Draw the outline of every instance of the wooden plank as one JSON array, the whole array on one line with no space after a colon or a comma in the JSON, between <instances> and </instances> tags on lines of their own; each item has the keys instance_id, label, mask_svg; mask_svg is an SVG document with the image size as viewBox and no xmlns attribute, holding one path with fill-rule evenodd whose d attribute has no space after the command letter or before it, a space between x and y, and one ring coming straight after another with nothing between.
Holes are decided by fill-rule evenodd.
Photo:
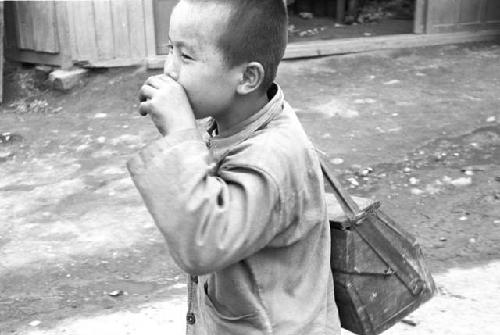
<instances>
[{"instance_id":1,"label":"wooden plank","mask_svg":"<svg viewBox=\"0 0 500 335\"><path fill-rule=\"evenodd\" d=\"M98 57L97 52L96 37L93 2L88 1L84 1L79 4L79 26L77 27L78 35L78 43L81 54L77 60L81 61L84 60L95 59Z\"/></svg>"},{"instance_id":2,"label":"wooden plank","mask_svg":"<svg viewBox=\"0 0 500 335\"><path fill-rule=\"evenodd\" d=\"M130 53L129 30L127 3L123 1L111 1L111 10L113 26L113 33L114 41L113 45L114 49L114 54L116 58L125 58L129 57Z\"/></svg>"},{"instance_id":3,"label":"wooden plank","mask_svg":"<svg viewBox=\"0 0 500 335\"><path fill-rule=\"evenodd\" d=\"M418 34L422 34L426 32L427 12L427 0L416 0L415 10L414 29L414 33Z\"/></svg>"},{"instance_id":4,"label":"wooden plank","mask_svg":"<svg viewBox=\"0 0 500 335\"><path fill-rule=\"evenodd\" d=\"M69 45L70 47L71 52L70 52L72 60L77 58L77 56L79 53L77 41L77 34L76 23L73 17L74 17L75 8L75 4L71 2L71 3L67 2L69 3L66 3L66 8L65 10L67 14L68 30Z\"/></svg>"},{"instance_id":5,"label":"wooden plank","mask_svg":"<svg viewBox=\"0 0 500 335\"><path fill-rule=\"evenodd\" d=\"M113 33L112 19L111 8L111 4L110 0L93 0L94 12L94 17L96 36L96 44L98 52L98 59L103 59L105 60L114 58Z\"/></svg>"},{"instance_id":6,"label":"wooden plank","mask_svg":"<svg viewBox=\"0 0 500 335\"><path fill-rule=\"evenodd\" d=\"M59 51L57 59L58 65L63 69L67 69L73 65L72 58L72 52L70 30L69 28L70 24L68 14L68 9L66 1L56 1L54 4L55 8L55 12L57 25L56 25L59 48Z\"/></svg>"},{"instance_id":7,"label":"wooden plank","mask_svg":"<svg viewBox=\"0 0 500 335\"><path fill-rule=\"evenodd\" d=\"M493 30L498 28L500 21L500 1L496 0L444 0L440 1L428 1L428 20L426 29L427 33L445 33L463 31Z\"/></svg>"},{"instance_id":8,"label":"wooden plank","mask_svg":"<svg viewBox=\"0 0 500 335\"><path fill-rule=\"evenodd\" d=\"M78 65L85 67L93 68L106 67L115 67L138 66L144 66L146 61L145 57L138 58L128 57L126 58L116 58L104 60L99 59L81 63Z\"/></svg>"},{"instance_id":9,"label":"wooden plank","mask_svg":"<svg viewBox=\"0 0 500 335\"><path fill-rule=\"evenodd\" d=\"M288 46L285 52L285 59L289 59L318 56L363 52L387 49L420 47L481 41L496 41L500 40L500 31L496 30L490 30L488 31L447 33L445 34L423 34L419 35L413 34L360 38L354 38L334 40L317 41L297 43L293 43Z\"/></svg>"},{"instance_id":10,"label":"wooden plank","mask_svg":"<svg viewBox=\"0 0 500 335\"><path fill-rule=\"evenodd\" d=\"M30 2L34 31L33 35L34 37L34 50L42 52L55 53L59 52L59 47L56 26L56 21L54 1L45 1L41 2Z\"/></svg>"},{"instance_id":11,"label":"wooden plank","mask_svg":"<svg viewBox=\"0 0 500 335\"><path fill-rule=\"evenodd\" d=\"M70 37L73 47L73 51L72 55L74 61L85 61L97 58L97 48L95 38L96 36L93 11L94 13L93 3L89 1L76 1L67 3L68 9L70 13L69 18L72 27Z\"/></svg>"},{"instance_id":12,"label":"wooden plank","mask_svg":"<svg viewBox=\"0 0 500 335\"><path fill-rule=\"evenodd\" d=\"M433 33L448 32L456 30L457 24L459 19L460 11L460 0L441 0L439 1L429 1L428 6L427 33Z\"/></svg>"},{"instance_id":13,"label":"wooden plank","mask_svg":"<svg viewBox=\"0 0 500 335\"><path fill-rule=\"evenodd\" d=\"M34 50L34 31L32 15L32 3L28 2L15 2L15 10L17 26L18 37L17 44L18 48L23 49L30 50Z\"/></svg>"},{"instance_id":14,"label":"wooden plank","mask_svg":"<svg viewBox=\"0 0 500 335\"><path fill-rule=\"evenodd\" d=\"M480 23L481 17L481 8L482 0L461 0L460 5L458 23L461 24L476 24Z\"/></svg>"},{"instance_id":15,"label":"wooden plank","mask_svg":"<svg viewBox=\"0 0 500 335\"><path fill-rule=\"evenodd\" d=\"M53 54L36 52L31 50L7 49L5 52L5 58L11 61L17 62L38 64L42 64L58 66L62 67L68 61L60 54Z\"/></svg>"},{"instance_id":16,"label":"wooden plank","mask_svg":"<svg viewBox=\"0 0 500 335\"><path fill-rule=\"evenodd\" d=\"M146 45L144 9L143 5L143 1L131 0L127 0L128 19L130 51L129 57L134 58L144 58L146 55Z\"/></svg>"},{"instance_id":17,"label":"wooden plank","mask_svg":"<svg viewBox=\"0 0 500 335\"><path fill-rule=\"evenodd\" d=\"M156 55L156 39L154 21L153 0L143 0L144 12L145 26L146 48L146 53L148 57Z\"/></svg>"},{"instance_id":18,"label":"wooden plank","mask_svg":"<svg viewBox=\"0 0 500 335\"><path fill-rule=\"evenodd\" d=\"M156 54L166 54L168 51L168 37L170 16L173 9L177 1L175 0L154 0L155 27L156 49Z\"/></svg>"}]
</instances>

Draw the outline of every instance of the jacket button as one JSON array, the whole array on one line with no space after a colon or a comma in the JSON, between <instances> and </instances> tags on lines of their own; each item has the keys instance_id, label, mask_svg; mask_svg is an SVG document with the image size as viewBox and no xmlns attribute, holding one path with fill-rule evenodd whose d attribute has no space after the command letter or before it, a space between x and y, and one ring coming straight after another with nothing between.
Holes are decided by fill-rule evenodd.
<instances>
[{"instance_id":1,"label":"jacket button","mask_svg":"<svg viewBox=\"0 0 500 335\"><path fill-rule=\"evenodd\" d=\"M196 284L198 284L198 276L191 276L192 283L193 282Z\"/></svg>"},{"instance_id":2,"label":"jacket button","mask_svg":"<svg viewBox=\"0 0 500 335\"><path fill-rule=\"evenodd\" d=\"M194 313L190 313L192 312L188 313L187 314L186 319L188 324L191 325L193 325L194 324L196 320L195 321L195 317Z\"/></svg>"}]
</instances>

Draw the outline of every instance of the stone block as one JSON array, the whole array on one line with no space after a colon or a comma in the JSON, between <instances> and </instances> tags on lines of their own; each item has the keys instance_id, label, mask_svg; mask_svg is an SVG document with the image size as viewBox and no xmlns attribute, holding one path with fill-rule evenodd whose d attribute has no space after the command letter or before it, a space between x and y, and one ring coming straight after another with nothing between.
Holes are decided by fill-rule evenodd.
<instances>
[{"instance_id":1,"label":"stone block","mask_svg":"<svg viewBox=\"0 0 500 335\"><path fill-rule=\"evenodd\" d=\"M71 90L73 88L79 86L84 85L88 72L88 70L80 68L74 68L76 69L62 70L58 69L54 71L49 74L49 80L51 83L53 88L58 90L65 91Z\"/></svg>"}]
</instances>

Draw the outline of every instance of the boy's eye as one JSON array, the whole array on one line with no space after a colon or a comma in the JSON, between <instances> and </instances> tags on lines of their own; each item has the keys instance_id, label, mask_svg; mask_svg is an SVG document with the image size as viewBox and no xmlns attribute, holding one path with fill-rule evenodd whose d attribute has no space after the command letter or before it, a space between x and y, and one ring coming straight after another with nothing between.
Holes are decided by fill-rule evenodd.
<instances>
[{"instance_id":1,"label":"boy's eye","mask_svg":"<svg viewBox=\"0 0 500 335\"><path fill-rule=\"evenodd\" d=\"M183 53L182 56L182 58L189 60L193 60L193 58L187 54Z\"/></svg>"}]
</instances>

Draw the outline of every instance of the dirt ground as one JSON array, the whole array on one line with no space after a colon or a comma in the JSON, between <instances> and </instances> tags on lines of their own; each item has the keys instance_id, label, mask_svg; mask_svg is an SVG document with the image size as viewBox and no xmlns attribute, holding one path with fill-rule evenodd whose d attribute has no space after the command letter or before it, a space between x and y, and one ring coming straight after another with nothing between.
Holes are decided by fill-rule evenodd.
<instances>
[{"instance_id":1,"label":"dirt ground","mask_svg":"<svg viewBox=\"0 0 500 335\"><path fill-rule=\"evenodd\" d=\"M123 318L107 320L113 325L143 315L139 306L151 304L160 316L165 299L182 299L185 293L184 276L169 257L162 238L154 226L126 172L125 163L129 156L158 135L150 122L137 114L137 90L146 77L158 73L140 68L113 69L91 72L86 85L65 94L33 87L32 69L11 69L5 79L6 99L0 112L0 317L0 334L26 334L26 329L37 329L46 334L60 334L51 329L73 317L100 317L121 311ZM345 186L354 194L380 199L384 208L419 240L431 270L439 275L452 268L475 268L500 259L500 46L496 44L469 44L285 62L281 66L278 80L313 141L327 154ZM128 328L129 335L144 333ZM87 334L111 334L97 330ZM175 310L182 317L182 307Z\"/></svg>"}]
</instances>

